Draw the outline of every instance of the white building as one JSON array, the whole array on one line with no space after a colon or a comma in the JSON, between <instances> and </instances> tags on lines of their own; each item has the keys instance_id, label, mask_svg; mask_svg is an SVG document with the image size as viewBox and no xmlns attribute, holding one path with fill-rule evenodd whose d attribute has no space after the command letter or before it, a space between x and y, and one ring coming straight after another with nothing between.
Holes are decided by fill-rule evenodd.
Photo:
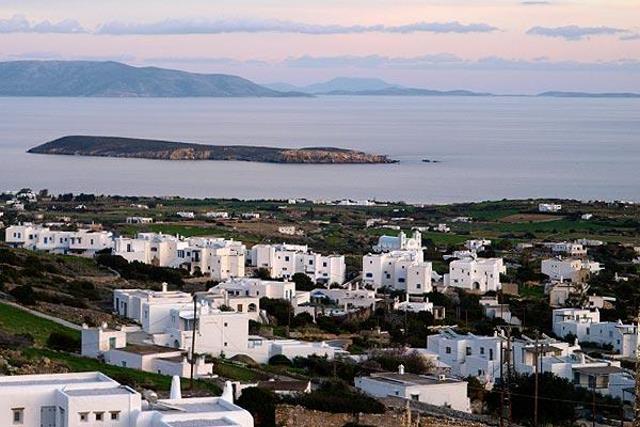
<instances>
[{"instance_id":1,"label":"white building","mask_svg":"<svg viewBox=\"0 0 640 427\"><path fill-rule=\"evenodd\" d=\"M227 219L230 217L229 216L228 212L222 211L210 211L205 213L205 217L213 219Z\"/></svg>"},{"instance_id":2,"label":"white building","mask_svg":"<svg viewBox=\"0 0 640 427\"><path fill-rule=\"evenodd\" d=\"M492 336L479 336L471 334L460 334L451 329L445 329L434 335L427 336L427 350L437 355L439 361L451 367L451 373L456 376L465 377L471 376L476 377L485 384L491 387L500 376L501 349L500 348L501 342L505 338L496 334Z\"/></svg>"},{"instance_id":3,"label":"white building","mask_svg":"<svg viewBox=\"0 0 640 427\"><path fill-rule=\"evenodd\" d=\"M569 334L575 335L579 342L583 342L594 343L603 346L611 346L612 349L624 357L635 357L637 342L637 329L636 325L630 324L624 324L620 321L616 322L601 322L599 310L595 310L568 308L563 309L557 309L553 311L553 333L560 337L564 337Z\"/></svg>"},{"instance_id":4,"label":"white building","mask_svg":"<svg viewBox=\"0 0 640 427\"><path fill-rule=\"evenodd\" d=\"M411 301L408 295L404 301L400 301L397 297L393 305L393 310L411 312L415 313L424 312L434 313L434 304L427 298L421 301Z\"/></svg>"},{"instance_id":5,"label":"white building","mask_svg":"<svg viewBox=\"0 0 640 427\"><path fill-rule=\"evenodd\" d=\"M243 219L252 220L261 218L259 213L251 212L244 212L246 213L241 213L241 218Z\"/></svg>"},{"instance_id":6,"label":"white building","mask_svg":"<svg viewBox=\"0 0 640 427\"><path fill-rule=\"evenodd\" d=\"M318 288L310 292L311 301L316 301L329 302L338 306L342 306L345 311L355 308L375 308L375 304L379 300L376 296L375 291L361 288L356 284L350 284L348 288Z\"/></svg>"},{"instance_id":7,"label":"white building","mask_svg":"<svg viewBox=\"0 0 640 427\"><path fill-rule=\"evenodd\" d=\"M356 377L354 381L356 388L372 396L383 398L393 396L425 403L436 406L446 407L455 410L470 413L470 401L467 395L467 382L462 380L447 377L443 375L433 376L409 374L404 372L404 368L401 364L397 373L391 372L377 373L370 376Z\"/></svg>"},{"instance_id":8,"label":"white building","mask_svg":"<svg viewBox=\"0 0 640 427\"><path fill-rule=\"evenodd\" d=\"M103 250L113 248L113 237L111 232L103 231L96 231L89 229L80 229L76 231L66 231L52 230L48 227L38 224L25 223L20 225L9 226L5 230L5 242L12 247L18 247L30 250L35 250L61 254L72 254L86 256L93 256L97 252Z\"/></svg>"},{"instance_id":9,"label":"white building","mask_svg":"<svg viewBox=\"0 0 640 427\"><path fill-rule=\"evenodd\" d=\"M375 254L368 254L363 256L362 267L362 271L363 283L376 289L382 287L387 287L399 290L403 290L410 294L422 294L431 292L432 288L432 264L423 260L423 250L411 251L397 251Z\"/></svg>"},{"instance_id":10,"label":"white building","mask_svg":"<svg viewBox=\"0 0 640 427\"><path fill-rule=\"evenodd\" d=\"M465 241L465 248L466 248L471 251L476 252L484 250L484 248L491 245L491 240L485 239L474 239L470 240Z\"/></svg>"},{"instance_id":11,"label":"white building","mask_svg":"<svg viewBox=\"0 0 640 427\"><path fill-rule=\"evenodd\" d=\"M377 244L373 246L373 252L385 252L405 250L415 251L422 250L422 236L420 231L415 230L409 239L404 232L400 232L397 236L390 236L384 235L379 237Z\"/></svg>"},{"instance_id":12,"label":"white building","mask_svg":"<svg viewBox=\"0 0 640 427\"><path fill-rule=\"evenodd\" d=\"M340 356L348 355L350 353L335 347L333 347L322 341L316 342L301 341L290 339L269 339L259 336L249 336L248 347L246 354L258 363L267 363L271 357L278 355L282 355L292 360L297 357L307 357L314 356L325 357L330 360Z\"/></svg>"},{"instance_id":13,"label":"white building","mask_svg":"<svg viewBox=\"0 0 640 427\"><path fill-rule=\"evenodd\" d=\"M556 253L563 254L574 257L586 256L587 250L582 244L571 242L559 242L550 244L552 252Z\"/></svg>"},{"instance_id":14,"label":"white building","mask_svg":"<svg viewBox=\"0 0 640 427\"><path fill-rule=\"evenodd\" d=\"M290 301L295 300L296 294L295 282L268 281L255 278L243 278L230 280L219 284L208 291L213 292L219 290L225 290L231 296L240 296L261 298L265 297L273 299L282 299Z\"/></svg>"},{"instance_id":15,"label":"white building","mask_svg":"<svg viewBox=\"0 0 640 427\"><path fill-rule=\"evenodd\" d=\"M544 259L541 263L541 273L547 275L551 280L560 281L567 280L573 282L584 282L589 278L591 274L596 274L601 270L599 263L591 261L586 261L575 258L569 258L555 257L557 258Z\"/></svg>"},{"instance_id":16,"label":"white building","mask_svg":"<svg viewBox=\"0 0 640 427\"><path fill-rule=\"evenodd\" d=\"M127 217L126 219L126 223L129 224L149 224L153 223L153 218L149 217L143 217L136 216L132 217Z\"/></svg>"},{"instance_id":17,"label":"white building","mask_svg":"<svg viewBox=\"0 0 640 427\"><path fill-rule=\"evenodd\" d=\"M504 265L502 258L466 258L452 261L449 265L449 273L444 275L444 285L470 290L483 293L490 291L499 291L502 287L500 279L500 274L506 273L506 268Z\"/></svg>"},{"instance_id":18,"label":"white building","mask_svg":"<svg viewBox=\"0 0 640 427\"><path fill-rule=\"evenodd\" d=\"M142 396L130 387L121 384L99 372L10 376L0 377L0 426L40 426L87 427L109 426L114 427L150 427L227 426L250 427L254 426L251 414L233 403L232 392L229 385L225 385L223 397L181 398L179 380L173 381L170 399L160 399L151 403L142 400Z\"/></svg>"},{"instance_id":19,"label":"white building","mask_svg":"<svg viewBox=\"0 0 640 427\"><path fill-rule=\"evenodd\" d=\"M180 212L176 212L176 215L181 218L190 219L194 219L195 217L195 213L191 211L178 211Z\"/></svg>"},{"instance_id":20,"label":"white building","mask_svg":"<svg viewBox=\"0 0 640 427\"><path fill-rule=\"evenodd\" d=\"M479 302L482 307L485 317L492 319L498 318L503 320L505 323L518 326L521 325L521 321L517 317L512 315L509 304L505 303L499 303L497 297L482 297Z\"/></svg>"},{"instance_id":21,"label":"white building","mask_svg":"<svg viewBox=\"0 0 640 427\"><path fill-rule=\"evenodd\" d=\"M291 279L295 273L304 273L316 283L329 284L337 283L341 284L345 282L346 269L345 258L341 255L331 255L325 256L310 251L306 245L279 244L275 245L261 244L251 247L251 263L253 267L269 269L270 277L278 279Z\"/></svg>"},{"instance_id":22,"label":"white building","mask_svg":"<svg viewBox=\"0 0 640 427\"><path fill-rule=\"evenodd\" d=\"M170 310L176 307L193 307L193 298L190 294L179 291L168 291L165 283L163 287L161 291L157 291L137 289L116 289L113 294L114 312L120 316L133 320L141 324L145 332L150 333L155 333L164 331L168 321L168 317Z\"/></svg>"},{"instance_id":23,"label":"white building","mask_svg":"<svg viewBox=\"0 0 640 427\"><path fill-rule=\"evenodd\" d=\"M211 237L193 237L186 239L159 233L139 233L136 238L120 237L115 239L115 245L114 254L121 256L130 262L135 261L164 267L183 268L193 273L197 272L209 276L214 280L218 281L236 277L245 277L245 260L246 248L241 242Z\"/></svg>"},{"instance_id":24,"label":"white building","mask_svg":"<svg viewBox=\"0 0 640 427\"><path fill-rule=\"evenodd\" d=\"M560 204L544 203L539 203L538 208L539 212L550 213L556 213L562 210L562 205Z\"/></svg>"},{"instance_id":25,"label":"white building","mask_svg":"<svg viewBox=\"0 0 640 427\"><path fill-rule=\"evenodd\" d=\"M190 377L191 371L191 365L187 357L187 352L177 348L164 347L153 345L132 345L127 343L127 329L108 329L106 325L96 328L89 328L83 324L81 340L82 344L81 353L84 357L101 358L106 363L117 366L130 368L169 376ZM208 377L212 375L213 365L205 362L204 357L200 356L196 358L194 365L194 377Z\"/></svg>"}]
</instances>

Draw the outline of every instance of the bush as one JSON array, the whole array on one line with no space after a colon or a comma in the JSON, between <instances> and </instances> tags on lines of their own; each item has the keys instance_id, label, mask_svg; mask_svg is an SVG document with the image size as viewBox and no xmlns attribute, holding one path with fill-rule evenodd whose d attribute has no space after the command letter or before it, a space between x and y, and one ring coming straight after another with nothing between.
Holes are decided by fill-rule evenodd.
<instances>
[{"instance_id":1,"label":"bush","mask_svg":"<svg viewBox=\"0 0 640 427\"><path fill-rule=\"evenodd\" d=\"M322 384L319 389L311 393L299 396L284 398L285 402L300 405L308 409L316 410L335 413L349 413L353 414L362 413L385 413L385 406L376 399L359 392L353 390L345 383L341 381L329 381Z\"/></svg>"},{"instance_id":2,"label":"bush","mask_svg":"<svg viewBox=\"0 0 640 427\"><path fill-rule=\"evenodd\" d=\"M243 390L241 395L236 402L238 406L239 406L250 412L254 418L254 423L256 427L271 427L275 426L275 407L278 399L273 392L255 387L250 387Z\"/></svg>"},{"instance_id":3,"label":"bush","mask_svg":"<svg viewBox=\"0 0 640 427\"><path fill-rule=\"evenodd\" d=\"M32 287L29 285L22 285L24 286L19 286L13 289L10 293L17 301L19 303L24 305L31 306L35 305L36 301L35 294Z\"/></svg>"},{"instance_id":4,"label":"bush","mask_svg":"<svg viewBox=\"0 0 640 427\"><path fill-rule=\"evenodd\" d=\"M48 348L55 350L68 352L75 353L79 352L81 346L81 342L79 338L63 333L56 332L52 332L49 336L46 343Z\"/></svg>"},{"instance_id":5,"label":"bush","mask_svg":"<svg viewBox=\"0 0 640 427\"><path fill-rule=\"evenodd\" d=\"M290 359L283 355L279 354L271 357L268 362L269 365L278 366L291 366L292 364L290 360Z\"/></svg>"},{"instance_id":6,"label":"bush","mask_svg":"<svg viewBox=\"0 0 640 427\"><path fill-rule=\"evenodd\" d=\"M310 291L316 288L315 284L306 274L302 273L296 273L292 276L292 280L296 285L296 290L303 291Z\"/></svg>"}]
</instances>

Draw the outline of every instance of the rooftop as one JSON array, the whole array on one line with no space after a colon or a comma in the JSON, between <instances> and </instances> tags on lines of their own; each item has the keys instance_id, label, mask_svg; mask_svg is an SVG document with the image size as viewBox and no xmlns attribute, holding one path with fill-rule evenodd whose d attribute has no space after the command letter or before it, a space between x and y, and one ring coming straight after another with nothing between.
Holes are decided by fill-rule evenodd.
<instances>
[{"instance_id":1,"label":"rooftop","mask_svg":"<svg viewBox=\"0 0 640 427\"><path fill-rule=\"evenodd\" d=\"M0 388L16 386L24 387L29 386L54 386L76 384L89 384L98 382L105 383L112 383L117 385L118 383L99 372L89 372L85 373L74 373L56 374L34 375L8 376L0 376Z\"/></svg>"},{"instance_id":2,"label":"rooftop","mask_svg":"<svg viewBox=\"0 0 640 427\"><path fill-rule=\"evenodd\" d=\"M77 389L69 390L64 390L64 394L71 396L94 396L127 395L133 393L132 390L124 386L119 386L121 387L105 388Z\"/></svg>"},{"instance_id":3,"label":"rooftop","mask_svg":"<svg viewBox=\"0 0 640 427\"><path fill-rule=\"evenodd\" d=\"M395 372L387 372L385 373L373 374L369 377L376 380L395 384L414 385L429 385L444 384L459 383L463 381L456 379L447 377L443 379L433 376L419 375L407 373L402 374Z\"/></svg>"},{"instance_id":4,"label":"rooftop","mask_svg":"<svg viewBox=\"0 0 640 427\"><path fill-rule=\"evenodd\" d=\"M169 347L165 347L154 345L140 345L130 344L124 347L115 349L127 352L141 355L145 355L161 353L170 353L181 352L181 350L179 349Z\"/></svg>"}]
</instances>

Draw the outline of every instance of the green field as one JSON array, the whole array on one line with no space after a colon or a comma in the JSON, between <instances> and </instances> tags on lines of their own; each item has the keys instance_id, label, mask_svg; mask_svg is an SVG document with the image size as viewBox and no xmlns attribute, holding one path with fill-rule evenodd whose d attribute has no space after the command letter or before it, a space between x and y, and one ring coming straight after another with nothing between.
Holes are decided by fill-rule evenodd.
<instances>
[{"instance_id":1,"label":"green field","mask_svg":"<svg viewBox=\"0 0 640 427\"><path fill-rule=\"evenodd\" d=\"M11 334L30 334L34 339L36 346L44 346L49 336L52 332L56 332L66 334L79 339L81 333L51 321L33 315L27 312L6 304L0 302L0 329Z\"/></svg>"}]
</instances>

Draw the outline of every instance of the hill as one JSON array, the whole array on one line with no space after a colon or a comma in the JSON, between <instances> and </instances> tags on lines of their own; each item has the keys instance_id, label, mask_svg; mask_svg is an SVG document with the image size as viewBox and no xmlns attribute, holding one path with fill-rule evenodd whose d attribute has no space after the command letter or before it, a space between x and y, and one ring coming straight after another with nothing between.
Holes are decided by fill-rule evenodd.
<instances>
[{"instance_id":1,"label":"hill","mask_svg":"<svg viewBox=\"0 0 640 427\"><path fill-rule=\"evenodd\" d=\"M281 92L264 87L238 76L219 74L199 74L153 67L135 67L116 62L76 61L14 61L0 63L0 96L103 97L280 97L309 96L301 93Z\"/></svg>"},{"instance_id":2,"label":"hill","mask_svg":"<svg viewBox=\"0 0 640 427\"><path fill-rule=\"evenodd\" d=\"M277 163L341 163L345 164L350 163L368 164L375 163L391 163L392 161L385 156L366 153L352 150L330 147L315 147L295 149L255 146L237 146L209 145L189 143L117 137L93 136L66 136L30 149L28 153L112 157L138 158L168 160L232 160Z\"/></svg>"}]
</instances>

